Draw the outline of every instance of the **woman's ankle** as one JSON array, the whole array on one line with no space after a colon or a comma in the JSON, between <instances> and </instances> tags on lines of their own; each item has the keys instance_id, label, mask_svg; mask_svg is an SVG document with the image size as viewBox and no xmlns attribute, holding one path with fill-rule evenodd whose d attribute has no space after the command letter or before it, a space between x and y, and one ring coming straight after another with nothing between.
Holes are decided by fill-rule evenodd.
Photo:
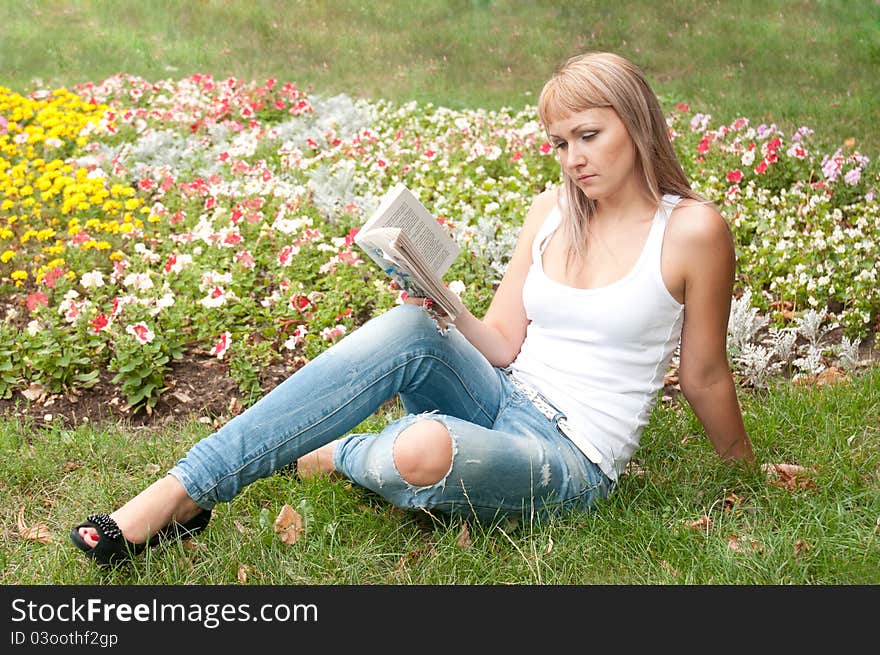
<instances>
[{"instance_id":1,"label":"woman's ankle","mask_svg":"<svg viewBox=\"0 0 880 655\"><path fill-rule=\"evenodd\" d=\"M203 511L190 497L181 483L175 478L169 475L155 482L124 505L110 514L119 527L125 538L133 543L140 543L148 540L158 532L173 522L184 523Z\"/></svg>"},{"instance_id":2,"label":"woman's ankle","mask_svg":"<svg viewBox=\"0 0 880 655\"><path fill-rule=\"evenodd\" d=\"M297 473L300 479L305 479L320 475L332 475L337 473L333 460L333 455L337 444L335 441L326 444L308 453L297 460Z\"/></svg>"}]
</instances>

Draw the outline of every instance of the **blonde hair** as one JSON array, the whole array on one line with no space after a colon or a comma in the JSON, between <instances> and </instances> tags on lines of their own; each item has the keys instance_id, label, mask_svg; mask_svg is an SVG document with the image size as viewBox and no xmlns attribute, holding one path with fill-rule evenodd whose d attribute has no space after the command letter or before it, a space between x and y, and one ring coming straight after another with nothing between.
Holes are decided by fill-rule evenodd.
<instances>
[{"instance_id":1,"label":"blonde hair","mask_svg":"<svg viewBox=\"0 0 880 655\"><path fill-rule=\"evenodd\" d=\"M636 163L653 198L658 204L665 193L704 201L692 189L672 146L665 117L655 94L637 65L618 55L601 51L574 56L561 66L543 88L538 101L538 114L545 127L553 120L592 108L611 108L618 114L634 144ZM584 255L588 223L596 210L595 202L578 189L573 180L563 170L564 196L561 206L564 229L568 238L566 268Z\"/></svg>"}]
</instances>

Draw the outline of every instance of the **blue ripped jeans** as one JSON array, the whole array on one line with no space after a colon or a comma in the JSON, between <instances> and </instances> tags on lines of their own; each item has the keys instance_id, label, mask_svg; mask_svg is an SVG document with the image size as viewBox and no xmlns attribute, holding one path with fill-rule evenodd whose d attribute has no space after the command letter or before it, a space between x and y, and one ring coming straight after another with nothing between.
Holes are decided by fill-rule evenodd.
<instances>
[{"instance_id":1,"label":"blue ripped jeans","mask_svg":"<svg viewBox=\"0 0 880 655\"><path fill-rule=\"evenodd\" d=\"M369 321L304 366L251 407L197 444L170 471L183 485L192 499L205 509L233 498L249 483L266 476L312 450L342 436L334 451L334 467L343 475L400 507L491 520L513 515L522 518L549 516L563 511L587 511L597 498L608 496L612 485L608 478L515 387L505 370L493 366L454 327L441 335L434 321L418 306L401 305ZM425 418L441 422L452 438L452 466L438 483L419 487L404 480L394 464L393 450L396 437L407 427ZM399 394L407 414L377 433L353 434L348 433L377 410L383 402Z\"/></svg>"}]
</instances>

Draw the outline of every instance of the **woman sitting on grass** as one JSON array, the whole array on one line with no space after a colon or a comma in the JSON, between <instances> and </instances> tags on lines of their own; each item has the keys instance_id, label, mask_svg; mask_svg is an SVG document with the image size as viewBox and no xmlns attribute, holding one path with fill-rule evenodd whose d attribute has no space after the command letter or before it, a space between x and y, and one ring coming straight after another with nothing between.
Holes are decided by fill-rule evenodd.
<instances>
[{"instance_id":1,"label":"woman sitting on grass","mask_svg":"<svg viewBox=\"0 0 880 655\"><path fill-rule=\"evenodd\" d=\"M121 562L164 537L187 537L205 528L215 504L232 500L247 485L293 462L301 477L332 473L344 476L399 506L492 521L509 516L543 517L587 510L611 492L638 445L672 356L680 342L680 385L721 459L752 462L754 456L744 427L726 352L726 332L735 268L734 249L729 227L713 205L693 193L672 148L660 104L639 70L628 60L609 53L590 53L570 59L546 84L539 99L539 113L563 170L564 186L537 195L528 212L507 270L483 320L466 310L445 330L424 309L429 300L413 298L363 325L292 375L253 406L198 443L166 475L110 515L92 515L70 533L75 545L101 564ZM396 394L408 413L377 434L348 434Z\"/></svg>"}]
</instances>

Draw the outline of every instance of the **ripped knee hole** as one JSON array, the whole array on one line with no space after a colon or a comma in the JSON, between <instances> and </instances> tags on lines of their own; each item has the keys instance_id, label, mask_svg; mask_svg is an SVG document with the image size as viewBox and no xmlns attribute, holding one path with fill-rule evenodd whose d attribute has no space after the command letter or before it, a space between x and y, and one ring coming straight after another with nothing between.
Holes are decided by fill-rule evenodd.
<instances>
[{"instance_id":1,"label":"ripped knee hole","mask_svg":"<svg viewBox=\"0 0 880 655\"><path fill-rule=\"evenodd\" d=\"M415 422L401 431L394 443L393 450L394 464L404 481L415 486L426 486L435 484L444 479L451 469L453 457L453 448L452 437L446 425L435 419L426 419Z\"/></svg>"}]
</instances>

